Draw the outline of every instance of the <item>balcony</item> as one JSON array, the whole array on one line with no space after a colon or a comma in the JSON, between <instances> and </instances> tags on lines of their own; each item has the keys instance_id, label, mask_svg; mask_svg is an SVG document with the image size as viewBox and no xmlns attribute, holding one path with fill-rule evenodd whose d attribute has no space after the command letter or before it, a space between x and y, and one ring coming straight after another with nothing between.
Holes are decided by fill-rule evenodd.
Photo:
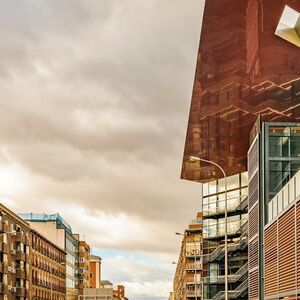
<instances>
[{"instance_id":1,"label":"balcony","mask_svg":"<svg viewBox=\"0 0 300 300\"><path fill-rule=\"evenodd\" d=\"M225 235L225 226L224 222L220 223L217 227L217 224L207 226L203 232L203 238L207 240L219 239L223 239ZM240 235L247 229L247 225L244 224L248 222L245 220L239 220L235 221L232 221L227 223L227 236L232 237Z\"/></svg>"},{"instance_id":2,"label":"balcony","mask_svg":"<svg viewBox=\"0 0 300 300\"><path fill-rule=\"evenodd\" d=\"M21 287L17 287L16 290L16 296L19 297L25 297L26 293L25 288Z\"/></svg>"},{"instance_id":3,"label":"balcony","mask_svg":"<svg viewBox=\"0 0 300 300\"><path fill-rule=\"evenodd\" d=\"M15 241L18 242L25 244L25 236L24 232L23 232L19 231L21 232L16 232Z\"/></svg>"},{"instance_id":4,"label":"balcony","mask_svg":"<svg viewBox=\"0 0 300 300\"><path fill-rule=\"evenodd\" d=\"M186 270L201 270L202 268L202 263L200 262L196 262L198 263L190 263L186 264Z\"/></svg>"},{"instance_id":5,"label":"balcony","mask_svg":"<svg viewBox=\"0 0 300 300\"><path fill-rule=\"evenodd\" d=\"M18 250L16 251L15 260L23 261L27 261L26 258L26 254L20 250Z\"/></svg>"},{"instance_id":6,"label":"balcony","mask_svg":"<svg viewBox=\"0 0 300 300\"><path fill-rule=\"evenodd\" d=\"M0 243L0 252L7 254L8 252L8 245L4 243Z\"/></svg>"},{"instance_id":7,"label":"balcony","mask_svg":"<svg viewBox=\"0 0 300 300\"><path fill-rule=\"evenodd\" d=\"M241 227L239 231L244 233L239 237L239 239L233 243L228 244L228 252L232 252L245 249L248 244L248 233L247 229L248 224L246 221ZM204 256L204 260L212 262L221 260L224 256L225 252L225 245L223 244L217 247L212 253Z\"/></svg>"},{"instance_id":8,"label":"balcony","mask_svg":"<svg viewBox=\"0 0 300 300\"><path fill-rule=\"evenodd\" d=\"M234 274L232 274L228 275L228 282L231 283L235 283L240 281L244 281L248 273L248 263L246 263ZM223 284L225 281L225 276L223 275L224 276L205 277L203 277L203 283L208 284Z\"/></svg>"},{"instance_id":9,"label":"balcony","mask_svg":"<svg viewBox=\"0 0 300 300\"><path fill-rule=\"evenodd\" d=\"M194 250L190 250L186 251L186 257L200 257L202 255L202 251L199 249L192 249Z\"/></svg>"},{"instance_id":10,"label":"balcony","mask_svg":"<svg viewBox=\"0 0 300 300\"><path fill-rule=\"evenodd\" d=\"M16 278L25 279L26 277L26 272L25 271L20 269L16 269Z\"/></svg>"},{"instance_id":11,"label":"balcony","mask_svg":"<svg viewBox=\"0 0 300 300\"><path fill-rule=\"evenodd\" d=\"M227 200L227 211L228 215L238 212L238 213L245 212L247 211L248 205L248 197L244 195L243 195L239 197L229 198ZM222 215L225 215L225 200L224 200L213 203L209 206L204 208L203 211L203 216L206 218L218 218Z\"/></svg>"},{"instance_id":12,"label":"balcony","mask_svg":"<svg viewBox=\"0 0 300 300\"><path fill-rule=\"evenodd\" d=\"M7 233L9 231L9 227L7 223L6 223L4 219L3 219L1 223L0 221L0 232L3 233Z\"/></svg>"},{"instance_id":13,"label":"balcony","mask_svg":"<svg viewBox=\"0 0 300 300\"><path fill-rule=\"evenodd\" d=\"M8 267L7 263L2 262L1 264L0 262L0 273L7 274L8 272Z\"/></svg>"},{"instance_id":14,"label":"balcony","mask_svg":"<svg viewBox=\"0 0 300 300\"><path fill-rule=\"evenodd\" d=\"M186 296L189 297L196 297L196 296L198 297L202 295L202 293L201 289L196 289L198 290L186 290Z\"/></svg>"},{"instance_id":15,"label":"balcony","mask_svg":"<svg viewBox=\"0 0 300 300\"><path fill-rule=\"evenodd\" d=\"M0 283L0 294L7 294L8 292L8 288L6 284L2 283Z\"/></svg>"},{"instance_id":16,"label":"balcony","mask_svg":"<svg viewBox=\"0 0 300 300\"><path fill-rule=\"evenodd\" d=\"M237 299L237 298L245 296L246 292L247 294L248 286L248 279L247 279L239 285L235 290L232 290L228 291L228 299ZM226 292L222 291L218 293L210 300L221 300L225 299L225 293Z\"/></svg>"},{"instance_id":17,"label":"balcony","mask_svg":"<svg viewBox=\"0 0 300 300\"><path fill-rule=\"evenodd\" d=\"M191 274L187 274L185 277L185 281L188 285L189 283L191 284L195 284L197 281L197 284L200 284L201 279L201 275L199 274L189 273Z\"/></svg>"}]
</instances>

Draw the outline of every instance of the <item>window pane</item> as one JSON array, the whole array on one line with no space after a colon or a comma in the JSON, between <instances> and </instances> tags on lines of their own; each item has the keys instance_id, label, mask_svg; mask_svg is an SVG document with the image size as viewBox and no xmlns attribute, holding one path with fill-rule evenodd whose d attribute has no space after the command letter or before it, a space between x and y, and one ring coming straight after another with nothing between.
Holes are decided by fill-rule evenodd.
<instances>
[{"instance_id":1,"label":"window pane","mask_svg":"<svg viewBox=\"0 0 300 300\"><path fill-rule=\"evenodd\" d=\"M248 172L243 172L245 173L241 173L241 184L242 188L244 186L248 186Z\"/></svg>"}]
</instances>

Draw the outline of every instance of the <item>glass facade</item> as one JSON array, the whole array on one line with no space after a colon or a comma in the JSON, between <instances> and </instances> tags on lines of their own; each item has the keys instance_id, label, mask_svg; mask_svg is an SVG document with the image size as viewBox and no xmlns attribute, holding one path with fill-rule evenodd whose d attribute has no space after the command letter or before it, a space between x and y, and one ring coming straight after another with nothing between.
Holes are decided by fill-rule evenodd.
<instances>
[{"instance_id":1,"label":"glass facade","mask_svg":"<svg viewBox=\"0 0 300 300\"><path fill-rule=\"evenodd\" d=\"M272 199L289 181L296 173L300 168L300 126L285 126L279 125L273 124L275 125L265 125L268 126L267 140L268 138L268 161L267 161L269 168L269 199Z\"/></svg>"},{"instance_id":2,"label":"glass facade","mask_svg":"<svg viewBox=\"0 0 300 300\"><path fill-rule=\"evenodd\" d=\"M222 299L222 294L224 290L225 261L224 250L225 224L225 179L223 178L203 184L203 263L204 299L211 299L218 294ZM246 171L245 173L236 174L227 178L227 210L228 214L227 225L229 260L229 266L228 273L230 278L235 278L229 284L229 290L234 291L243 281L245 277L237 275L241 273L244 276L246 271L244 269L247 262L248 254L247 243L243 244L247 237L247 222L248 216L247 212L248 202L248 176ZM241 295L241 299L246 296L247 292L245 290L245 295Z\"/></svg>"}]
</instances>

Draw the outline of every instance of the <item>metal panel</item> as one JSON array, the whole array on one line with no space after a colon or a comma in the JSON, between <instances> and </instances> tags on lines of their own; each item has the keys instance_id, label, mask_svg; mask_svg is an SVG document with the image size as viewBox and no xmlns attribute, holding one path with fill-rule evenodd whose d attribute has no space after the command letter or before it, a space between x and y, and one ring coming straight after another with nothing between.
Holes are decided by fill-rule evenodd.
<instances>
[{"instance_id":1,"label":"metal panel","mask_svg":"<svg viewBox=\"0 0 300 300\"><path fill-rule=\"evenodd\" d=\"M297 121L299 116L300 71L299 48L274 35L279 19L286 4L299 11L300 7L300 2L292 0L211 0L206 2L193 91L187 131L181 178L191 180L204 182L223 176L220 172L211 165L194 162L189 162L189 155L195 155L212 160L224 167L227 175L238 173L246 170L246 158L249 145L249 135L258 115L261 115L263 121Z\"/></svg>"}]
</instances>

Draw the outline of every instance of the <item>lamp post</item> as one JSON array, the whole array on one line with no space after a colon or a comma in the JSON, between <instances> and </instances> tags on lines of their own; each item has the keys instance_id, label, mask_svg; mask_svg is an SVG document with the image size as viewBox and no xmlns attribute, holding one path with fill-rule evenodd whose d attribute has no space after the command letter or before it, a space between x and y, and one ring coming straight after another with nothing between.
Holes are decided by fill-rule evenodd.
<instances>
[{"instance_id":1,"label":"lamp post","mask_svg":"<svg viewBox=\"0 0 300 300\"><path fill-rule=\"evenodd\" d=\"M197 300L197 274L196 259L196 249L197 249L195 240L193 237L192 241L194 244L195 251L194 254L194 259L195 275L195 300ZM179 232L175 232L176 235L180 235L185 237L185 234L183 234ZM186 244L186 241L185 242Z\"/></svg>"},{"instance_id":2,"label":"lamp post","mask_svg":"<svg viewBox=\"0 0 300 300\"><path fill-rule=\"evenodd\" d=\"M195 156L191 156L189 157L190 161L200 161L208 163L213 165L220 169L223 174L225 182L225 210L224 214L225 220L225 254L224 252L225 258L225 300L228 300L228 242L227 225L228 221L227 204L227 178L226 174L224 170L221 166L216 163L212 161L201 158Z\"/></svg>"}]
</instances>

